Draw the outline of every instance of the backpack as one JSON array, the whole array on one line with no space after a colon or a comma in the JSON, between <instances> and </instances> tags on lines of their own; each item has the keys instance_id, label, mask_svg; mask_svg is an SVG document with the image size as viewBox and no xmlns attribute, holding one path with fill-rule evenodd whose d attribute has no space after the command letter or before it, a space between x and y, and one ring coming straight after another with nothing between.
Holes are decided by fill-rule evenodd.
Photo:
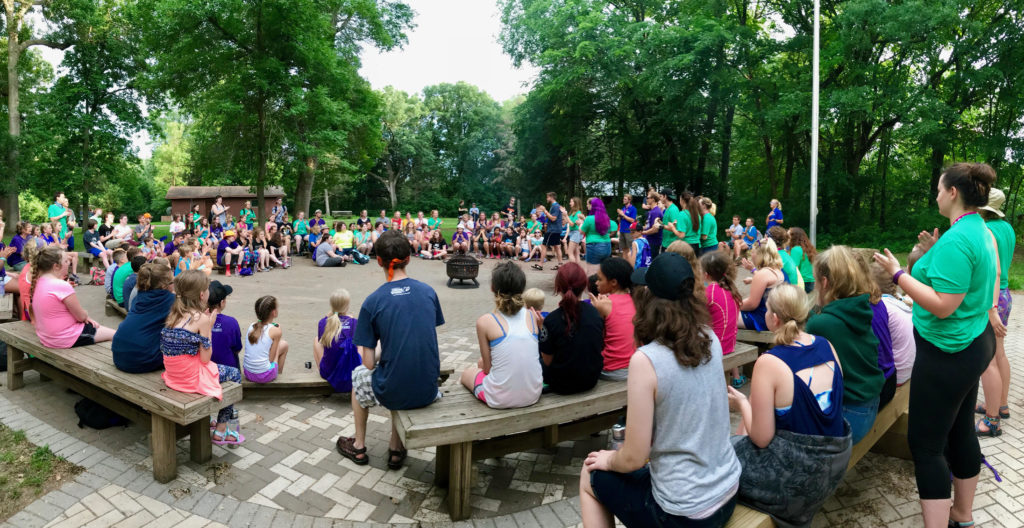
<instances>
[{"instance_id":1,"label":"backpack","mask_svg":"<svg viewBox=\"0 0 1024 528\"><path fill-rule=\"evenodd\" d=\"M105 269L98 267L90 267L90 284L94 285L105 286Z\"/></svg>"},{"instance_id":2,"label":"backpack","mask_svg":"<svg viewBox=\"0 0 1024 528\"><path fill-rule=\"evenodd\" d=\"M129 422L127 419L93 401L87 398L83 398L75 404L75 411L79 418L78 427L81 428L89 427L93 429L101 430L116 426L126 426Z\"/></svg>"}]
</instances>

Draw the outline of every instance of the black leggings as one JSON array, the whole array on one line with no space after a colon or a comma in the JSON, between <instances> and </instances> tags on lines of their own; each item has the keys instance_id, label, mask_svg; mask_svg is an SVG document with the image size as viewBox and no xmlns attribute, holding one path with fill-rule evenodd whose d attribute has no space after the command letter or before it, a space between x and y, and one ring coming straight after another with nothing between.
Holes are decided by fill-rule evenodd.
<instances>
[{"instance_id":1,"label":"black leggings","mask_svg":"<svg viewBox=\"0 0 1024 528\"><path fill-rule=\"evenodd\" d=\"M995 347L995 335L990 324L983 333L964 349L956 353L946 353L914 332L917 354L913 369L909 406L908 440L915 466L915 474L921 500L949 499L951 495L950 471L957 479L969 479L980 473L981 458L980 445L974 429L974 412L980 376L993 358Z\"/></svg>"}]
</instances>

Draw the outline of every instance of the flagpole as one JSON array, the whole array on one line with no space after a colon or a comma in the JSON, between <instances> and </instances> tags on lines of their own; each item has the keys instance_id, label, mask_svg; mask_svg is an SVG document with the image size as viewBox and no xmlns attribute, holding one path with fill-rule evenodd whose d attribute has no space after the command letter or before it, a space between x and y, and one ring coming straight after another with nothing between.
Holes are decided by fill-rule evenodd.
<instances>
[{"instance_id":1,"label":"flagpole","mask_svg":"<svg viewBox=\"0 0 1024 528\"><path fill-rule=\"evenodd\" d=\"M810 199L810 237L812 245L816 244L817 219L818 171L819 116L819 87L820 39L820 0L814 0L813 41L812 76L811 145L811 159L810 176L811 180Z\"/></svg>"}]
</instances>

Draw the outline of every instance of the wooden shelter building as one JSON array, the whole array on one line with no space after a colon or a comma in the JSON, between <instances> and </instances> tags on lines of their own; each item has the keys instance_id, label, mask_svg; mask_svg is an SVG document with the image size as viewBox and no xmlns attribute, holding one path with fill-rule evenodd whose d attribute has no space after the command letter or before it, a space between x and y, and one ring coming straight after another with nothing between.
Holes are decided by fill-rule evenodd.
<instances>
[{"instance_id":1,"label":"wooden shelter building","mask_svg":"<svg viewBox=\"0 0 1024 528\"><path fill-rule=\"evenodd\" d=\"M247 200L252 201L253 211L257 208L255 192L251 192L247 186L174 186L169 188L165 197L171 204L171 215L186 215L196 203L200 205L200 212L204 216L208 214L218 195L222 196L224 204L230 207L228 213L238 219L240 211ZM282 187L270 186L264 188L264 202L263 215L265 219L277 198L286 196Z\"/></svg>"}]
</instances>

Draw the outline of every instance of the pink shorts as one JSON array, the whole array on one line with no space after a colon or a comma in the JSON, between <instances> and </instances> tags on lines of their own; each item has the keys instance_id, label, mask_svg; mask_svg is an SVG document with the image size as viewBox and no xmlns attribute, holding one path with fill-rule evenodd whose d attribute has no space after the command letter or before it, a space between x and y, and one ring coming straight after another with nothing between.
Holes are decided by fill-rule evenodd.
<instances>
[{"instance_id":1,"label":"pink shorts","mask_svg":"<svg viewBox=\"0 0 1024 528\"><path fill-rule=\"evenodd\" d=\"M483 382L486 376L486 374L481 370L476 376L474 382L473 394L480 400L486 404L486 399L483 388Z\"/></svg>"},{"instance_id":2,"label":"pink shorts","mask_svg":"<svg viewBox=\"0 0 1024 528\"><path fill-rule=\"evenodd\" d=\"M271 362L271 368L265 372L256 374L252 373L248 371L244 371L245 378L254 383L268 383L274 381L278 375L278 366L276 362Z\"/></svg>"}]
</instances>

